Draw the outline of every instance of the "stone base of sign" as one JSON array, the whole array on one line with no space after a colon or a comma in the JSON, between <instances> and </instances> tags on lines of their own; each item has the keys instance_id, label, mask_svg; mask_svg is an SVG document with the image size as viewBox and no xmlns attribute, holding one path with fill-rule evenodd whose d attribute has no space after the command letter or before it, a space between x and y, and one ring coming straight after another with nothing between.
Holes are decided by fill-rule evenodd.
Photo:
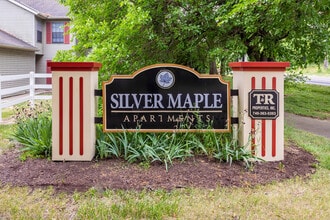
<instances>
[{"instance_id":1,"label":"stone base of sign","mask_svg":"<svg viewBox=\"0 0 330 220\"><path fill-rule=\"evenodd\" d=\"M240 146L245 146L257 156L267 161L276 161L284 159L284 75L285 69L289 66L289 62L234 62L229 64L233 71L233 88L239 90L238 105L233 107L239 118L238 139ZM251 101L252 95L255 99L252 103Z\"/></svg>"}]
</instances>

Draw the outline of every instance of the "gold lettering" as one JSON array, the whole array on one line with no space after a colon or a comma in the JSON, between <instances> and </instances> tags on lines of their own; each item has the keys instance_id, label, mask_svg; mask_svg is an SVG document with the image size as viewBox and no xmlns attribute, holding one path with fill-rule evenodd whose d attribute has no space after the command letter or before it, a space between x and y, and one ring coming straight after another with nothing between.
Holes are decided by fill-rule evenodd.
<instances>
[{"instance_id":1,"label":"gold lettering","mask_svg":"<svg viewBox=\"0 0 330 220\"><path fill-rule=\"evenodd\" d=\"M175 122L176 120L173 114L171 117L169 114L167 121L168 122Z\"/></svg>"},{"instance_id":2,"label":"gold lettering","mask_svg":"<svg viewBox=\"0 0 330 220\"><path fill-rule=\"evenodd\" d=\"M147 122L147 120L144 114L142 117L141 115L140 122Z\"/></svg>"},{"instance_id":3,"label":"gold lettering","mask_svg":"<svg viewBox=\"0 0 330 220\"><path fill-rule=\"evenodd\" d=\"M206 115L206 122L209 122L207 123L211 122L211 116L210 115Z\"/></svg>"},{"instance_id":4,"label":"gold lettering","mask_svg":"<svg viewBox=\"0 0 330 220\"><path fill-rule=\"evenodd\" d=\"M130 122L128 115L126 115L123 121L124 122Z\"/></svg>"},{"instance_id":5,"label":"gold lettering","mask_svg":"<svg viewBox=\"0 0 330 220\"><path fill-rule=\"evenodd\" d=\"M187 115L186 114L185 120L190 122L190 123L194 122L195 118L194 115L189 115L191 116Z\"/></svg>"},{"instance_id":6,"label":"gold lettering","mask_svg":"<svg viewBox=\"0 0 330 220\"><path fill-rule=\"evenodd\" d=\"M133 115L133 122L137 122L138 120L138 115Z\"/></svg>"}]
</instances>

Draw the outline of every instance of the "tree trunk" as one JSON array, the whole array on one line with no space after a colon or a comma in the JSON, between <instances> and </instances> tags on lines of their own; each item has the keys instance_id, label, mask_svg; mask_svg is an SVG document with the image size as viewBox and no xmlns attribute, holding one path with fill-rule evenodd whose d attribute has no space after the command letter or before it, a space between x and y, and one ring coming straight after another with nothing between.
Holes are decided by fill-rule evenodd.
<instances>
[{"instance_id":1,"label":"tree trunk","mask_svg":"<svg viewBox=\"0 0 330 220\"><path fill-rule=\"evenodd\" d=\"M324 68L327 69L328 69L329 64L327 56L324 61Z\"/></svg>"},{"instance_id":2,"label":"tree trunk","mask_svg":"<svg viewBox=\"0 0 330 220\"><path fill-rule=\"evenodd\" d=\"M222 59L220 65L220 73L223 77L226 73L226 68L225 64L226 64L224 61L224 59Z\"/></svg>"},{"instance_id":3,"label":"tree trunk","mask_svg":"<svg viewBox=\"0 0 330 220\"><path fill-rule=\"evenodd\" d=\"M214 59L211 63L210 61L210 67L209 74L218 74L216 63L216 62Z\"/></svg>"}]
</instances>

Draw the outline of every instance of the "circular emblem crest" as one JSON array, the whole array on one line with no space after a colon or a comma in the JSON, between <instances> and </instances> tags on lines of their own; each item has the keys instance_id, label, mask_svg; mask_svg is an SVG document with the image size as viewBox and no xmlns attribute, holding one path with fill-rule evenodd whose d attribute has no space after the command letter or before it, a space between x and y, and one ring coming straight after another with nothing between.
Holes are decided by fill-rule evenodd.
<instances>
[{"instance_id":1,"label":"circular emblem crest","mask_svg":"<svg viewBox=\"0 0 330 220\"><path fill-rule=\"evenodd\" d=\"M163 89L168 89L172 87L174 85L175 81L175 77L173 73L169 70L165 69L160 71L159 71L156 76L156 82L159 87Z\"/></svg>"}]
</instances>

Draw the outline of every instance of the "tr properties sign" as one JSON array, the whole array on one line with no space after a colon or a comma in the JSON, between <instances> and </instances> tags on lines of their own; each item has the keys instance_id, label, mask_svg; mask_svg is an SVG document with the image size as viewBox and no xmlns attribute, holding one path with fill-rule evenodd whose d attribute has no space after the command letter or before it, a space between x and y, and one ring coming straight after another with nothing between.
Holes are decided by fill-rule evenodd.
<instances>
[{"instance_id":1,"label":"tr properties sign","mask_svg":"<svg viewBox=\"0 0 330 220\"><path fill-rule=\"evenodd\" d=\"M187 67L173 64L158 64L143 68L137 71L132 75L116 76L112 76L109 81L103 83L103 104L104 112L103 119L104 131L110 132L119 131L123 129L135 131L139 129L140 131L161 132L177 130L203 130L208 126L217 132L228 132L230 127L229 107L230 90L229 83L223 82L220 76L216 75L210 76L211 75L204 76L193 70Z\"/></svg>"},{"instance_id":2,"label":"tr properties sign","mask_svg":"<svg viewBox=\"0 0 330 220\"><path fill-rule=\"evenodd\" d=\"M279 93L275 90L252 90L249 94L249 116L253 119L274 120L279 116Z\"/></svg>"}]
</instances>

